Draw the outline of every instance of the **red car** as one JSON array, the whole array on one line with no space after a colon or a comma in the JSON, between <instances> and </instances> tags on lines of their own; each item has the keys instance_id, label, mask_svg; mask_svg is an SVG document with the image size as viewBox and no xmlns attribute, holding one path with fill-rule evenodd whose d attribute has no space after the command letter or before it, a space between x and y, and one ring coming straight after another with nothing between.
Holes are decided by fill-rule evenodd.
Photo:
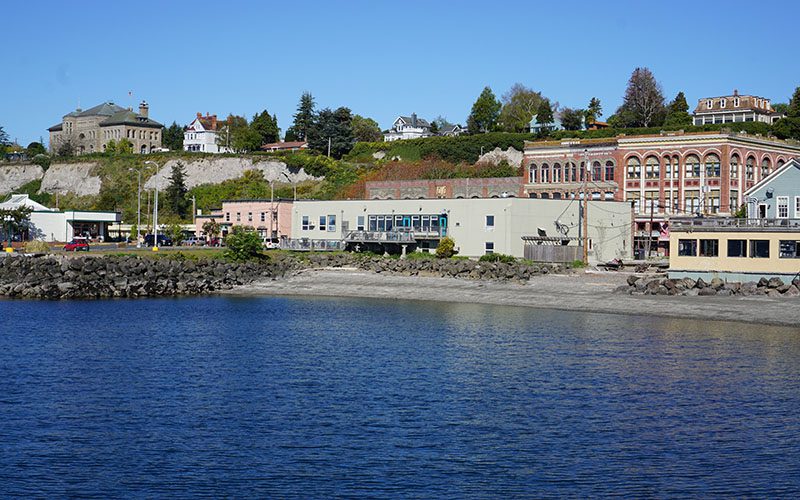
<instances>
[{"instance_id":1,"label":"red car","mask_svg":"<svg viewBox=\"0 0 800 500\"><path fill-rule=\"evenodd\" d=\"M87 239L80 239L76 238L71 241L64 246L64 251L71 251L75 252L80 251L89 251L89 245Z\"/></svg>"}]
</instances>

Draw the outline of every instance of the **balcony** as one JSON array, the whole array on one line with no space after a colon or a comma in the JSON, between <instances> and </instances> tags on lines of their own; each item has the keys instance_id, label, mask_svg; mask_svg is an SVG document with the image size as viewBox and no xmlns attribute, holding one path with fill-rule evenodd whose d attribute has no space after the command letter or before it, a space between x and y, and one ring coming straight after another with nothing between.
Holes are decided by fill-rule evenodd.
<instances>
[{"instance_id":1,"label":"balcony","mask_svg":"<svg viewBox=\"0 0 800 500\"><path fill-rule=\"evenodd\" d=\"M674 217L670 219L671 230L676 231L730 231L734 230L747 231L759 231L763 232L770 231L800 232L800 219L748 218L720 217Z\"/></svg>"},{"instance_id":2,"label":"balcony","mask_svg":"<svg viewBox=\"0 0 800 500\"><path fill-rule=\"evenodd\" d=\"M408 231L365 231L351 231L345 235L344 240L347 243L388 243L409 244L416 243L415 233Z\"/></svg>"}]
</instances>

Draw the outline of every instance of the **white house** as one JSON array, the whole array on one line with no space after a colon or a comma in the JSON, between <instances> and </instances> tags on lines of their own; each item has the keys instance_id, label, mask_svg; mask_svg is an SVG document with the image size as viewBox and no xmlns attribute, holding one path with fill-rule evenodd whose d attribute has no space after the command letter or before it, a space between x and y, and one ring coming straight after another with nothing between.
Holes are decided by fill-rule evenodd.
<instances>
[{"instance_id":1,"label":"white house","mask_svg":"<svg viewBox=\"0 0 800 500\"><path fill-rule=\"evenodd\" d=\"M120 224L122 215L118 212L80 210L60 211L46 207L30 199L27 194L14 194L5 202L0 204L0 209L13 210L24 206L32 209L30 216L29 238L38 240L66 242L71 240L76 236L82 236L101 241L108 238L112 224Z\"/></svg>"},{"instance_id":2,"label":"white house","mask_svg":"<svg viewBox=\"0 0 800 500\"><path fill-rule=\"evenodd\" d=\"M184 141L183 146L185 151L212 153L223 153L230 152L230 149L217 144L217 138L218 124L216 115L209 115L207 112L205 116L198 112L196 118L184 129Z\"/></svg>"},{"instance_id":3,"label":"white house","mask_svg":"<svg viewBox=\"0 0 800 500\"><path fill-rule=\"evenodd\" d=\"M404 116L399 116L394 122L392 127L388 132L384 134L384 141L389 141L420 138L432 136L430 123L426 120L418 117L414 112L410 117Z\"/></svg>"}]
</instances>

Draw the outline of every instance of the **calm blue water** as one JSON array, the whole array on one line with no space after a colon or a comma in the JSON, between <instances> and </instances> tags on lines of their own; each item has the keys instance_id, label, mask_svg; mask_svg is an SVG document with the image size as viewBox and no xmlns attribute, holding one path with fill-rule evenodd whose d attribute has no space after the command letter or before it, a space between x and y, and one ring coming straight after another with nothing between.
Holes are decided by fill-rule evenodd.
<instances>
[{"instance_id":1,"label":"calm blue water","mask_svg":"<svg viewBox=\"0 0 800 500\"><path fill-rule=\"evenodd\" d=\"M0 492L3 497L55 496L148 497L181 496L323 498L337 496L401 498L487 498L622 495L630 497L707 496L795 496L800 495L800 332L795 329L469 305L339 299L209 297L205 298L79 302L0 301Z\"/></svg>"}]
</instances>

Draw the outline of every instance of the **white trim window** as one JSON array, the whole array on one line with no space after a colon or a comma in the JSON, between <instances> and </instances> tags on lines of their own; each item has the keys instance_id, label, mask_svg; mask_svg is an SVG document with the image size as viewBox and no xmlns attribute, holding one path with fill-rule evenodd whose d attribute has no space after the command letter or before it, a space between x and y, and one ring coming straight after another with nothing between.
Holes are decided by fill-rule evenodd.
<instances>
[{"instance_id":1,"label":"white trim window","mask_svg":"<svg viewBox=\"0 0 800 500\"><path fill-rule=\"evenodd\" d=\"M787 219L789 216L789 196L777 196L777 218L782 219Z\"/></svg>"},{"instance_id":2,"label":"white trim window","mask_svg":"<svg viewBox=\"0 0 800 500\"><path fill-rule=\"evenodd\" d=\"M712 109L713 107L713 100L709 99L708 101L707 99L707 109Z\"/></svg>"},{"instance_id":3,"label":"white trim window","mask_svg":"<svg viewBox=\"0 0 800 500\"><path fill-rule=\"evenodd\" d=\"M495 223L495 216L493 215L486 215L485 218L485 225L486 229L494 229Z\"/></svg>"},{"instance_id":4,"label":"white trim window","mask_svg":"<svg viewBox=\"0 0 800 500\"><path fill-rule=\"evenodd\" d=\"M305 231L310 229L310 225L309 216L305 215L302 215L301 229Z\"/></svg>"},{"instance_id":5,"label":"white trim window","mask_svg":"<svg viewBox=\"0 0 800 500\"><path fill-rule=\"evenodd\" d=\"M800 196L795 196L794 200L795 204L794 211L794 218L800 218Z\"/></svg>"},{"instance_id":6,"label":"white trim window","mask_svg":"<svg viewBox=\"0 0 800 500\"><path fill-rule=\"evenodd\" d=\"M494 252L494 242L485 242L485 254L493 254Z\"/></svg>"},{"instance_id":7,"label":"white trim window","mask_svg":"<svg viewBox=\"0 0 800 500\"><path fill-rule=\"evenodd\" d=\"M319 230L322 231L326 231L327 229L327 224L326 226L327 218L325 215L321 215L320 217L319 215Z\"/></svg>"},{"instance_id":8,"label":"white trim window","mask_svg":"<svg viewBox=\"0 0 800 500\"><path fill-rule=\"evenodd\" d=\"M721 98L720 101L720 106L721 108L725 108L726 106L726 100L725 98Z\"/></svg>"}]
</instances>

